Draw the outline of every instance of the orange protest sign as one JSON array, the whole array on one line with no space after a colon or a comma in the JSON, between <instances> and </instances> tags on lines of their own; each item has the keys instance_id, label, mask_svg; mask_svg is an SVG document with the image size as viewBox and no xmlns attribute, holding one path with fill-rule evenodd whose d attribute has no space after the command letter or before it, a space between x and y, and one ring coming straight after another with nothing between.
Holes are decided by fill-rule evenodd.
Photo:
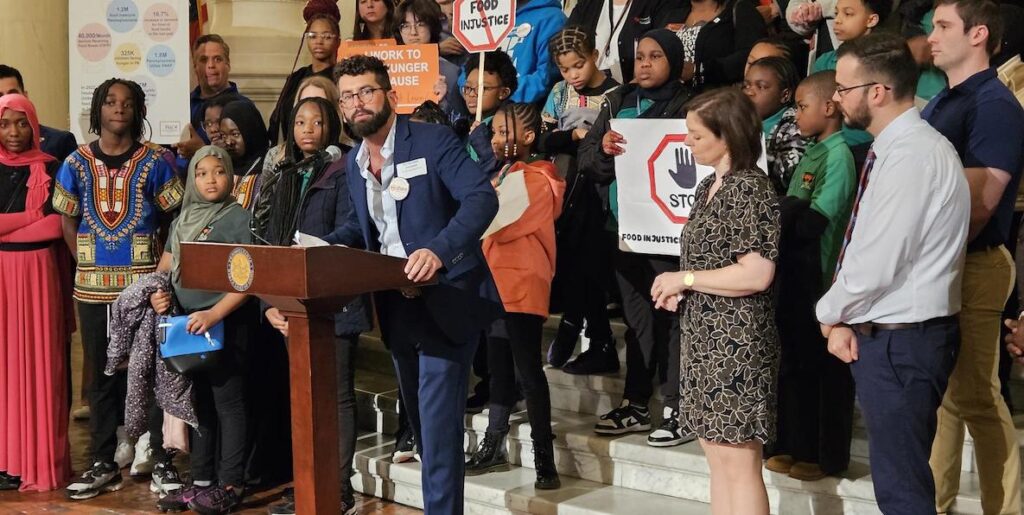
<instances>
[{"instance_id":1,"label":"orange protest sign","mask_svg":"<svg viewBox=\"0 0 1024 515\"><path fill-rule=\"evenodd\" d=\"M426 100L437 100L433 90L439 76L439 56L437 44L398 45L390 44L386 45L358 45L339 48L339 60L356 55L369 55L379 58L388 66L390 81L399 98L397 112L401 114L410 114L418 106Z\"/></svg>"}]
</instances>

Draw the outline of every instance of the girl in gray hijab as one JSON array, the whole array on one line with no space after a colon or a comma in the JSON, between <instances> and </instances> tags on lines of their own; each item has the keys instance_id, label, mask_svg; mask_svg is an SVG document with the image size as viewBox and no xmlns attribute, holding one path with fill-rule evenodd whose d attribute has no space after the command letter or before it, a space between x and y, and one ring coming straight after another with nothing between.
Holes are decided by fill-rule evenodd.
<instances>
[{"instance_id":1,"label":"girl in gray hijab","mask_svg":"<svg viewBox=\"0 0 1024 515\"><path fill-rule=\"evenodd\" d=\"M190 374L194 382L195 402L199 425L192 435L191 467L193 483L166 496L157 503L161 511L182 511L190 509L203 513L226 513L240 504L243 497L247 431L245 384L246 349L258 319L256 304L245 295L234 293L215 293L183 288L180 281L180 251L182 242L252 243L248 229L249 213L232 197L233 171L231 156L224 149L214 146L204 146L194 155L189 165L182 211L172 226L167 246L158 270L171 270L173 293L159 291L150 298L157 313L169 312L174 301L188 317L187 330L194 334L202 334L219 323L224 323L224 344L217 362L212 367ZM202 263L224 269L225 263Z\"/></svg>"}]
</instances>

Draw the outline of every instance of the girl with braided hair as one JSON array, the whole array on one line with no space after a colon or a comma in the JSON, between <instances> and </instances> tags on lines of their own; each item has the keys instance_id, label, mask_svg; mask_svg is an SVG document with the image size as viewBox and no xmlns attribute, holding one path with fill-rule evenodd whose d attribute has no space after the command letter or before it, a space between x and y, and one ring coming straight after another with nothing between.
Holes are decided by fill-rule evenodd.
<instances>
[{"instance_id":1,"label":"girl with braided hair","mask_svg":"<svg viewBox=\"0 0 1024 515\"><path fill-rule=\"evenodd\" d=\"M597 69L598 54L591 37L580 28L574 26L563 29L549 40L548 45L551 58L556 64L563 79L554 86L545 103L542 115L544 134L538 141L541 152L575 154L576 144L586 135L587 131L597 117L606 92L617 86L617 82Z\"/></svg>"},{"instance_id":2,"label":"girl with braided hair","mask_svg":"<svg viewBox=\"0 0 1024 515\"><path fill-rule=\"evenodd\" d=\"M618 361L606 308L607 291L610 286L611 257L614 242L604 232L601 201L594 183L577 169L576 157L578 144L586 135L598 115L606 93L619 85L597 68L598 54L592 37L577 25L560 30L548 43L551 58L557 65L564 80L555 85L542 111L542 131L538 137L538 149L552 158L566 182L567 190L564 211L556 226L557 242L560 254L553 289L553 305L563 312L557 335L549 348L547 359L553 367L562 367L567 373L582 374L611 372L618 369ZM593 343L590 351L569 362L586 319L586 335Z\"/></svg>"},{"instance_id":3,"label":"girl with braided hair","mask_svg":"<svg viewBox=\"0 0 1024 515\"><path fill-rule=\"evenodd\" d=\"M488 427L484 439L466 466L466 475L510 469L504 441L509 429L509 419L517 398L517 378L525 396L534 449L537 489L556 489L561 485L554 463L550 399L546 377L542 369L541 352L542 329L549 312L550 289L555 267L555 238L554 221L560 213L565 186L552 163L535 154L536 138L540 131L540 118L537 108L531 104L511 103L499 108L492 121L494 132L492 140L493 151L506 163L490 182L497 188L505 181L524 181L530 205L519 219L484 238L483 252L506 311L487 331L487 354L491 377Z\"/></svg>"},{"instance_id":4,"label":"girl with braided hair","mask_svg":"<svg viewBox=\"0 0 1024 515\"><path fill-rule=\"evenodd\" d=\"M762 122L762 130L765 138L768 175L778 195L785 195L794 171L810 141L801 135L796 123L796 111L794 107L795 92L799 82L798 71L788 58L771 56L760 59L751 64L745 76L743 84L743 92L751 99Z\"/></svg>"}]
</instances>

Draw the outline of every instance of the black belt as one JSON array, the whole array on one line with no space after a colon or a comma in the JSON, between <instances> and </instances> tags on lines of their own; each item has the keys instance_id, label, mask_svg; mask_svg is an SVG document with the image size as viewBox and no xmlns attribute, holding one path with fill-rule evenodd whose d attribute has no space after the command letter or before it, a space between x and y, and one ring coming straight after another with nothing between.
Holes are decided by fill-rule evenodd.
<instances>
[{"instance_id":1,"label":"black belt","mask_svg":"<svg viewBox=\"0 0 1024 515\"><path fill-rule=\"evenodd\" d=\"M939 325L955 322L957 319L956 315L939 317L920 322L910 323L883 323L867 322L849 325L854 331L864 336L872 336L879 331L890 331L912 329L923 329Z\"/></svg>"},{"instance_id":2,"label":"black belt","mask_svg":"<svg viewBox=\"0 0 1024 515\"><path fill-rule=\"evenodd\" d=\"M35 251L50 248L51 242L47 241L47 242L14 243L0 243L0 251L7 252L16 252Z\"/></svg>"}]
</instances>

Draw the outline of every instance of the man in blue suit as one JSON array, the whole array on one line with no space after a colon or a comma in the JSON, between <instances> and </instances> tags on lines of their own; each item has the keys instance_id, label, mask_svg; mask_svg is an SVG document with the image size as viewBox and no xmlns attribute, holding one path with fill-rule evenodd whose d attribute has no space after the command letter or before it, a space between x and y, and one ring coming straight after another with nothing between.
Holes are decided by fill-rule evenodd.
<instances>
[{"instance_id":1,"label":"man in blue suit","mask_svg":"<svg viewBox=\"0 0 1024 515\"><path fill-rule=\"evenodd\" d=\"M391 350L409 417L420 445L424 507L427 514L461 514L463 510L464 454L464 413L469 371L480 332L501 314L501 302L480 248L480 238L499 208L493 187L451 130L444 126L415 123L394 113L398 95L392 90L386 66L375 57L355 56L338 63L334 73L340 92L340 107L345 119L362 142L349 156L347 177L353 212L347 224L325 238L328 242L362 246L374 252L408 259L405 271L411 281L426 283L436 279L436 285L379 293L375 297L383 340Z\"/></svg>"}]
</instances>

